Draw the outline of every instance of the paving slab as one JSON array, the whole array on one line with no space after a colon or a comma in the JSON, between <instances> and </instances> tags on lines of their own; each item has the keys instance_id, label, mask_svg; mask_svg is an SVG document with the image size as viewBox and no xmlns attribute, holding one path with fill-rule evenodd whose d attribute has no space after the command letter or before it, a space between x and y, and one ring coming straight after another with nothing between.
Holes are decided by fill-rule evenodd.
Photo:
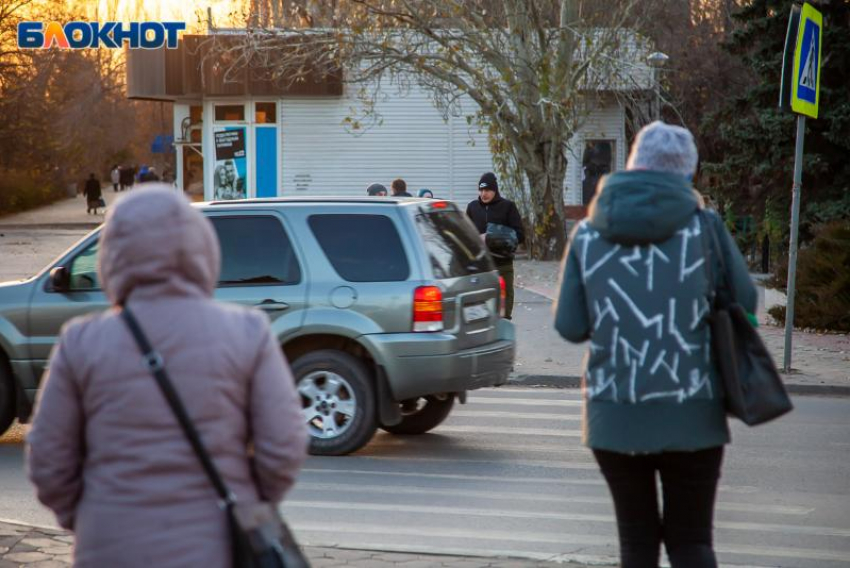
<instances>
[{"instance_id":1,"label":"paving slab","mask_svg":"<svg viewBox=\"0 0 850 568\"><path fill-rule=\"evenodd\" d=\"M445 567L462 568L511 568L517 566L528 568L585 568L584 565L560 563L511 558L458 556L453 556L434 554L406 553L395 551L389 552L321 547L305 547L304 551L314 568L337 567L368 568L434 568ZM45 528L5 522L0 522L0 531L20 532L23 540L31 545L16 544L10 548L0 547L0 568L25 566L27 568L66 568L71 565L72 559L67 550L60 553L51 552L57 543L52 539L44 538ZM55 533L63 538L71 538L69 533L51 529L50 533ZM20 550L21 546L28 550Z\"/></svg>"}]
</instances>

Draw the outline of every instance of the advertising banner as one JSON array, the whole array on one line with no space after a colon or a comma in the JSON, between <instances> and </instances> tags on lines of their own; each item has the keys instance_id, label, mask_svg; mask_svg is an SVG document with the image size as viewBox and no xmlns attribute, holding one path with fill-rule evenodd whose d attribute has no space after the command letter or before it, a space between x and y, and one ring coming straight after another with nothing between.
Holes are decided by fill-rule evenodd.
<instances>
[{"instance_id":1,"label":"advertising banner","mask_svg":"<svg viewBox=\"0 0 850 568\"><path fill-rule=\"evenodd\" d=\"M245 127L225 127L217 129L214 133L215 155L215 166L213 178L214 200L222 200L243 199L247 197L247 160Z\"/></svg>"}]
</instances>

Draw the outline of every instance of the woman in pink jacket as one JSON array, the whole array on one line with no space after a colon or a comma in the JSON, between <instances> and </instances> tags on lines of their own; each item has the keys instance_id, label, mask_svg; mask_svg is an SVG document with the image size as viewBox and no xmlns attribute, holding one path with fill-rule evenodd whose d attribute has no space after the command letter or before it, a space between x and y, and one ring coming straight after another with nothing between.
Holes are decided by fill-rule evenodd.
<instances>
[{"instance_id":1,"label":"woman in pink jacket","mask_svg":"<svg viewBox=\"0 0 850 568\"><path fill-rule=\"evenodd\" d=\"M155 349L162 354L167 371L227 485L241 502L280 501L292 485L306 455L307 436L291 372L262 312L216 303L211 298L219 273L221 252L211 224L180 195L161 188L127 195L110 210L100 243L99 277L113 309L67 323L53 352L29 437L28 467L40 501L55 512L60 525L75 532L75 567L229 567L230 545L225 516L213 488L152 375L143 364L139 349L119 313L122 304L131 308Z\"/></svg>"}]
</instances>

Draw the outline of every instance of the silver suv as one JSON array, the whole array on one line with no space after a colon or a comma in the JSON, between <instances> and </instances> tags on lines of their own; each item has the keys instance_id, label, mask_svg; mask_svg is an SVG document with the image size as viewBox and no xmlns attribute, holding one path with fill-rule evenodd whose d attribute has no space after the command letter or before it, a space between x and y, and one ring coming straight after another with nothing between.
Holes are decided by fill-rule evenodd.
<instances>
[{"instance_id":1,"label":"silver suv","mask_svg":"<svg viewBox=\"0 0 850 568\"><path fill-rule=\"evenodd\" d=\"M295 374L312 440L311 453L330 455L346 454L366 445L378 427L395 434L421 434L439 425L448 415L456 398L463 404L467 390L506 383L516 353L513 324L500 318L500 278L475 229L454 203L438 200L378 198L321 198L217 202L198 206L214 226L222 246L222 268L215 299L252 306L265 311ZM22 282L0 284L0 432L5 431L15 416L27 420L41 376L61 326L70 318L108 307L108 302L99 285L96 269L100 228L88 235L33 278Z\"/></svg>"}]
</instances>

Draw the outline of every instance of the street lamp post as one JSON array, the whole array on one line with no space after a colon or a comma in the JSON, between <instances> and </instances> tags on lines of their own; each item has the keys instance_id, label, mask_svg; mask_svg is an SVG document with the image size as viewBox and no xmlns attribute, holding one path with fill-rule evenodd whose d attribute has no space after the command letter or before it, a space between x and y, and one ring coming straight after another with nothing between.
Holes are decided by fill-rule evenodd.
<instances>
[{"instance_id":1,"label":"street lamp post","mask_svg":"<svg viewBox=\"0 0 850 568\"><path fill-rule=\"evenodd\" d=\"M660 120L661 99L660 90L660 72L669 60L669 56L661 52L653 52L646 57L646 61L649 66L653 68L655 96L654 120Z\"/></svg>"}]
</instances>

